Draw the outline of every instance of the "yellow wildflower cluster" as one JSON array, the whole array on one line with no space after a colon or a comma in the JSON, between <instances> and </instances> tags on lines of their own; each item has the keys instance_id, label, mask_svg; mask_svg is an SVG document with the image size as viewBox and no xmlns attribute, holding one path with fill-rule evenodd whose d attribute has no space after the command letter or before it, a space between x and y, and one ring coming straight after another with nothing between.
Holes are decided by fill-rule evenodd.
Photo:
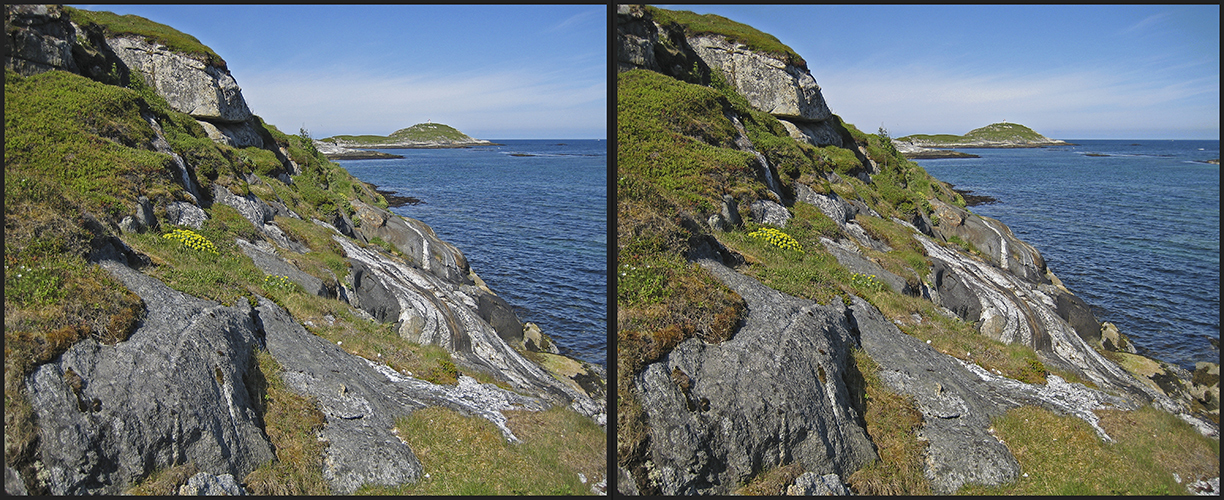
<instances>
[{"instance_id":1,"label":"yellow wildflower cluster","mask_svg":"<svg viewBox=\"0 0 1224 500\"><path fill-rule=\"evenodd\" d=\"M265 276L264 285L273 288L287 290L294 288L295 283L286 276L268 275Z\"/></svg>"},{"instance_id":2,"label":"yellow wildflower cluster","mask_svg":"<svg viewBox=\"0 0 1224 500\"><path fill-rule=\"evenodd\" d=\"M881 282L877 280L875 275L871 275L858 273L852 273L851 280L855 286L875 291L883 291L885 285Z\"/></svg>"},{"instance_id":3,"label":"yellow wildflower cluster","mask_svg":"<svg viewBox=\"0 0 1224 500\"><path fill-rule=\"evenodd\" d=\"M749 236L762 239L773 245L786 250L795 250L803 253L802 249L798 242L791 236L777 229L765 227L749 233Z\"/></svg>"},{"instance_id":4,"label":"yellow wildflower cluster","mask_svg":"<svg viewBox=\"0 0 1224 500\"><path fill-rule=\"evenodd\" d=\"M180 241L185 245L190 248L215 254L219 254L216 247L212 242L200 235L188 229L175 229L162 236L166 238Z\"/></svg>"}]
</instances>

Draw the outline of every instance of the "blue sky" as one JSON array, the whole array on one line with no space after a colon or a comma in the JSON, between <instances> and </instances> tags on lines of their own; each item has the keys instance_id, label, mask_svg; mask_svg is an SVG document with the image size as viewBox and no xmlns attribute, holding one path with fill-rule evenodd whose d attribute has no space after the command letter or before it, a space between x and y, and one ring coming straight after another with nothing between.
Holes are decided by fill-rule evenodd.
<instances>
[{"instance_id":1,"label":"blue sky","mask_svg":"<svg viewBox=\"0 0 1224 500\"><path fill-rule=\"evenodd\" d=\"M869 134L883 125L895 137L917 133L963 133L988 124L1003 121L1024 124L1049 137L1069 139L1220 139L1220 10L1218 5L1031 6L777 5L658 5L662 8L720 15L773 35L805 59L832 111Z\"/></svg>"},{"instance_id":2,"label":"blue sky","mask_svg":"<svg viewBox=\"0 0 1224 500\"><path fill-rule=\"evenodd\" d=\"M286 133L296 133L303 125L317 138L340 134L386 134L427 120L452 126L478 139L607 138L607 5L448 6L426 5L131 5L73 5L79 8L142 16L194 36L225 59L251 110Z\"/></svg>"}]
</instances>

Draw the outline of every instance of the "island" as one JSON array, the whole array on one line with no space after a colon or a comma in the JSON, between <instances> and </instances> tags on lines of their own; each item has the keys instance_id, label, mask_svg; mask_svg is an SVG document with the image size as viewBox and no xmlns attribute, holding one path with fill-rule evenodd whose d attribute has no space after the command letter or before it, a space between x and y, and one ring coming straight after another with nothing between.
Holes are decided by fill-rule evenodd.
<instances>
[{"instance_id":1,"label":"island","mask_svg":"<svg viewBox=\"0 0 1224 500\"><path fill-rule=\"evenodd\" d=\"M964 135L940 134L931 135L925 134L916 134L894 139L894 144L905 157L911 159L950 158L960 158L977 157L977 155L947 150L953 148L1028 148L1073 145L1065 141L1048 138L1023 125L1012 123L1001 122L988 125L971 131Z\"/></svg>"},{"instance_id":2,"label":"island","mask_svg":"<svg viewBox=\"0 0 1224 500\"><path fill-rule=\"evenodd\" d=\"M316 148L330 159L361 159L394 158L403 156L367 150L374 149L415 149L464 148L476 146L492 146L500 144L485 140L475 139L452 127L444 124L428 122L414 125L394 132L388 136L370 135L341 135L315 140Z\"/></svg>"}]
</instances>

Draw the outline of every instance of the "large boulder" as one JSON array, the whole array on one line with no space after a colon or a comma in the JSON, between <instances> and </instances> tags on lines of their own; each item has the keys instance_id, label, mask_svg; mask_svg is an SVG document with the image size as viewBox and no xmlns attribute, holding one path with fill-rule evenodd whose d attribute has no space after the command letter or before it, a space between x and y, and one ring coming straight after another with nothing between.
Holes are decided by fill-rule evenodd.
<instances>
[{"instance_id":1,"label":"large boulder","mask_svg":"<svg viewBox=\"0 0 1224 500\"><path fill-rule=\"evenodd\" d=\"M820 122L830 119L832 115L815 80L807 69L792 65L775 56L755 51L742 44L729 40L721 35L701 35L688 38L688 44L710 68L721 71L729 83L743 95L754 108L794 122Z\"/></svg>"},{"instance_id":2,"label":"large boulder","mask_svg":"<svg viewBox=\"0 0 1224 500\"><path fill-rule=\"evenodd\" d=\"M750 204L750 208L753 219L760 224L772 225L784 228L792 216L788 210L783 206L771 200L757 200Z\"/></svg>"},{"instance_id":3,"label":"large boulder","mask_svg":"<svg viewBox=\"0 0 1224 500\"><path fill-rule=\"evenodd\" d=\"M1087 303L1078 297L1066 291L1056 289L1054 293L1056 302L1056 313L1070 325L1086 341L1094 345L1101 343L1101 324L1095 317Z\"/></svg>"},{"instance_id":4,"label":"large boulder","mask_svg":"<svg viewBox=\"0 0 1224 500\"><path fill-rule=\"evenodd\" d=\"M523 343L524 335L524 328L522 323L514 312L510 304L500 297L491 293L483 292L479 294L477 311L479 316L491 325L502 339L512 345L519 345Z\"/></svg>"},{"instance_id":5,"label":"large boulder","mask_svg":"<svg viewBox=\"0 0 1224 500\"><path fill-rule=\"evenodd\" d=\"M141 75L149 86L165 98L172 108L198 119L214 123L239 123L247 121L252 115L235 80L227 69L209 64L185 54L175 52L157 43L146 41L143 37L119 36L107 40L110 48L127 67L133 75Z\"/></svg>"},{"instance_id":6,"label":"large boulder","mask_svg":"<svg viewBox=\"0 0 1224 500\"><path fill-rule=\"evenodd\" d=\"M733 338L713 346L693 337L681 343L667 357L646 367L635 379L638 398L650 424L650 476L662 494L728 494L759 471L795 462L801 463L806 471L846 476L877 457L846 385L850 346L854 343L844 307L839 300L827 306L781 294L710 259L701 259L701 265L742 296L748 303L748 317Z\"/></svg>"},{"instance_id":7,"label":"large boulder","mask_svg":"<svg viewBox=\"0 0 1224 500\"><path fill-rule=\"evenodd\" d=\"M144 300L148 315L128 340L108 346L89 338L78 343L55 360L39 367L26 381L30 402L40 426L40 459L49 473L49 491L53 494L118 494L156 470L193 461L204 472L244 477L259 465L274 458L274 451L263 432L256 401L259 374L254 354L261 342L250 308L244 300L231 307L185 295L118 262L102 261L102 265Z\"/></svg>"}]
</instances>

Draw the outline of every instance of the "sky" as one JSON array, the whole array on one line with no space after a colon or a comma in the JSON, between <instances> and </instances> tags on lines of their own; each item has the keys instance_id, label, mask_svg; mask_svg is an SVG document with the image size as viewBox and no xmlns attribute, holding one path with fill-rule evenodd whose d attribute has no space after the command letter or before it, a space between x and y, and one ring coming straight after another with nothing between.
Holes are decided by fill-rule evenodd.
<instances>
[{"instance_id":1,"label":"sky","mask_svg":"<svg viewBox=\"0 0 1224 500\"><path fill-rule=\"evenodd\" d=\"M964 134L976 128L1003 121L1025 125L1048 137L1066 139L1220 139L1220 5L965 6L861 5L657 5L662 8L723 16L775 36L805 59L831 110L863 131L874 134L882 125L894 138L912 134Z\"/></svg>"},{"instance_id":2,"label":"sky","mask_svg":"<svg viewBox=\"0 0 1224 500\"><path fill-rule=\"evenodd\" d=\"M284 132L296 134L303 126L316 138L342 134L386 134L426 121L447 124L477 139L590 139L607 137L607 46L607 5L357 5L72 5L80 9L137 15L192 35L223 58L252 111Z\"/></svg>"}]
</instances>

